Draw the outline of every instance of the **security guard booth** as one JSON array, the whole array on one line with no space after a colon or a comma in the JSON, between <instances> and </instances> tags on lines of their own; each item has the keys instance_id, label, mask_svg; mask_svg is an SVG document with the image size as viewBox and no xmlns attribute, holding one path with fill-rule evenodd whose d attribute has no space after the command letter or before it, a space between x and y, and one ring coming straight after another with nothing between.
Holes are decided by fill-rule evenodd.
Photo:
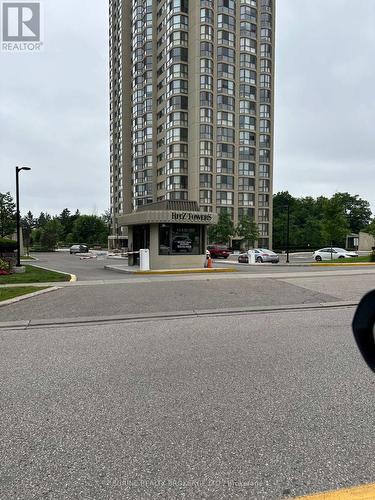
<instances>
[{"instance_id":1,"label":"security guard booth","mask_svg":"<svg viewBox=\"0 0 375 500\"><path fill-rule=\"evenodd\" d=\"M161 269L173 269L202 268L204 264L207 242L207 230L210 225L217 223L218 218L217 214L200 211L197 202L187 201L173 201L166 200L141 206L136 211L119 217L120 226L128 226L129 265L137 265L139 261L139 249L150 249L150 268L154 270Z\"/></svg>"}]
</instances>

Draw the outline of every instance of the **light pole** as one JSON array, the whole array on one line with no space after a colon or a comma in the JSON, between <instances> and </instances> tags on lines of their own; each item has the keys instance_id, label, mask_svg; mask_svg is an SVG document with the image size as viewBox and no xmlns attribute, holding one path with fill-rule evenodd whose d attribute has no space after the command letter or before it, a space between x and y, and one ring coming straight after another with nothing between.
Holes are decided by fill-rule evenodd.
<instances>
[{"instance_id":1,"label":"light pole","mask_svg":"<svg viewBox=\"0 0 375 500\"><path fill-rule=\"evenodd\" d=\"M19 195L19 172L23 170L31 170L31 168L26 166L20 167L16 166L16 212L17 234L17 262L16 266L20 268L20 247L21 249L20 240L21 236L20 231L20 216Z\"/></svg>"},{"instance_id":2,"label":"light pole","mask_svg":"<svg viewBox=\"0 0 375 500\"><path fill-rule=\"evenodd\" d=\"M289 247L290 229L290 205L288 200L287 209L287 231L286 246L287 246L286 253L287 251L286 263L289 263Z\"/></svg>"}]
</instances>

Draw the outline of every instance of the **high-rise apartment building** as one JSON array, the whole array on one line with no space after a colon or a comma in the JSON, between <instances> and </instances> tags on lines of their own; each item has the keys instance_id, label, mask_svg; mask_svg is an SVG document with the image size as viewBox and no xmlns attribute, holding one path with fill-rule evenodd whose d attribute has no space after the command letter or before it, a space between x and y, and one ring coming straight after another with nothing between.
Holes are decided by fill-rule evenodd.
<instances>
[{"instance_id":1,"label":"high-rise apartment building","mask_svg":"<svg viewBox=\"0 0 375 500\"><path fill-rule=\"evenodd\" d=\"M111 202L114 234L125 234L120 217L142 205L163 200L195 200L204 212L229 212L235 222L247 215L258 221L260 231L259 246L271 247L273 151L274 83L275 0L110 0L111 80Z\"/></svg>"}]
</instances>

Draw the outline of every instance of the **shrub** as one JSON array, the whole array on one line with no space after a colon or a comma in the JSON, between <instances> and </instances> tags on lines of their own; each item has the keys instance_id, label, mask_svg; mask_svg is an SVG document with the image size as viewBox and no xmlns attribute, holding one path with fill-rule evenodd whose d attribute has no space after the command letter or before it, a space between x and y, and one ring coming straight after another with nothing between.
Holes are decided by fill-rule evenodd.
<instances>
[{"instance_id":1,"label":"shrub","mask_svg":"<svg viewBox=\"0 0 375 500\"><path fill-rule=\"evenodd\" d=\"M373 250L370 255L370 262L375 262L375 250Z\"/></svg>"},{"instance_id":2,"label":"shrub","mask_svg":"<svg viewBox=\"0 0 375 500\"><path fill-rule=\"evenodd\" d=\"M17 247L17 242L13 240L2 238L0 238L0 252L7 253L16 251Z\"/></svg>"},{"instance_id":3,"label":"shrub","mask_svg":"<svg viewBox=\"0 0 375 500\"><path fill-rule=\"evenodd\" d=\"M12 270L12 266L11 262L5 259L0 258L0 275L6 275L10 274Z\"/></svg>"}]
</instances>

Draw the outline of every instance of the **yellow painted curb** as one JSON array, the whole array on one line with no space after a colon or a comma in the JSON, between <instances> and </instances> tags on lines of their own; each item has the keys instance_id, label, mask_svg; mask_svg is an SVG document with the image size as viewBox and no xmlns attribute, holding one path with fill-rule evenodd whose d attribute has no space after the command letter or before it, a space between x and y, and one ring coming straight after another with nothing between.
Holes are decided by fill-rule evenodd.
<instances>
[{"instance_id":1,"label":"yellow painted curb","mask_svg":"<svg viewBox=\"0 0 375 500\"><path fill-rule=\"evenodd\" d=\"M180 274L203 273L219 273L238 272L238 270L233 268L218 268L214 269L190 269L170 270L166 270L144 271L137 271L133 274L142 275L149 275L172 274Z\"/></svg>"},{"instance_id":2,"label":"yellow painted curb","mask_svg":"<svg viewBox=\"0 0 375 500\"><path fill-rule=\"evenodd\" d=\"M294 500L375 500L375 484L370 484L351 488L315 494L296 498Z\"/></svg>"},{"instance_id":3,"label":"yellow painted curb","mask_svg":"<svg viewBox=\"0 0 375 500\"><path fill-rule=\"evenodd\" d=\"M70 282L76 282L77 280L77 276L73 274L70 274L71 277Z\"/></svg>"},{"instance_id":4,"label":"yellow painted curb","mask_svg":"<svg viewBox=\"0 0 375 500\"><path fill-rule=\"evenodd\" d=\"M325 267L330 266L328 267L337 266L347 266L345 267L352 266L375 266L375 263L371 262L359 262L355 263L313 263L309 265L316 266L321 266Z\"/></svg>"}]
</instances>

